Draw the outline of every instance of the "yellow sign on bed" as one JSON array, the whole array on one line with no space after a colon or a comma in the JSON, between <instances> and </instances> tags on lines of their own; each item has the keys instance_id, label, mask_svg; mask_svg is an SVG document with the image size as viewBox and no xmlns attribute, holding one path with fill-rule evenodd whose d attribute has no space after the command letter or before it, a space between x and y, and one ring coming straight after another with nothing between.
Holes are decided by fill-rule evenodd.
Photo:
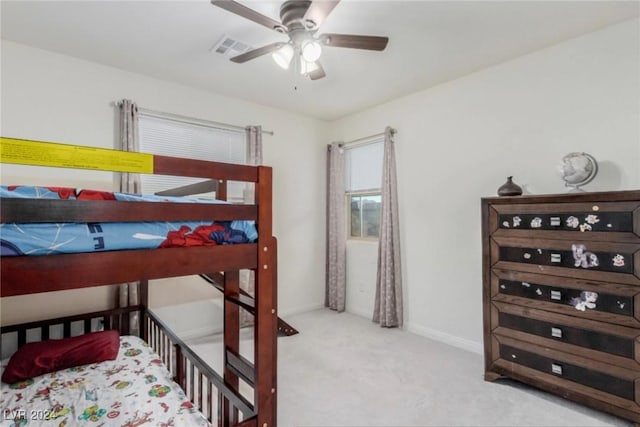
<instances>
[{"instance_id":1,"label":"yellow sign on bed","mask_svg":"<svg viewBox=\"0 0 640 427\"><path fill-rule=\"evenodd\" d=\"M120 172L143 173L153 173L153 154L130 152L82 146L0 137L0 161L4 163L86 169Z\"/></svg>"}]
</instances>

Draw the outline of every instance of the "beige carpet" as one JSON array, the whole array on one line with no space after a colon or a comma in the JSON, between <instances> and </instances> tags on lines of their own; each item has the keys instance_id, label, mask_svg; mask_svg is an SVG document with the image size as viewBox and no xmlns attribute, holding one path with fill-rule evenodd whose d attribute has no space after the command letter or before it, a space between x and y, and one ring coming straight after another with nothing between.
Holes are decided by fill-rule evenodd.
<instances>
[{"instance_id":1,"label":"beige carpet","mask_svg":"<svg viewBox=\"0 0 640 427\"><path fill-rule=\"evenodd\" d=\"M297 335L279 338L278 408L278 423L280 427L341 426L603 426L631 426L628 422L511 381L504 380L493 383L483 381L483 360L481 356L397 329L384 329L361 317L345 313L340 314L324 309L285 318L302 333ZM199 354L218 370L222 364L222 353L219 335L189 340ZM250 336L245 336L241 350L249 359L252 343Z\"/></svg>"}]
</instances>

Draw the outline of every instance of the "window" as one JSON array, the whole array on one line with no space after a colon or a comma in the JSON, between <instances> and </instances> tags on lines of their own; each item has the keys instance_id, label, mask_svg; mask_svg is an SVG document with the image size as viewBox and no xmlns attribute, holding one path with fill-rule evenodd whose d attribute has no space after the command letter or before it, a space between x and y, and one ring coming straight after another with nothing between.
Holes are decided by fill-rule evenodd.
<instances>
[{"instance_id":1,"label":"window","mask_svg":"<svg viewBox=\"0 0 640 427\"><path fill-rule=\"evenodd\" d=\"M379 236L381 200L381 193L375 193L361 194L357 195L353 194L349 195L350 215L350 223L349 236L352 238L370 238L377 239Z\"/></svg>"},{"instance_id":2,"label":"window","mask_svg":"<svg viewBox=\"0 0 640 427\"><path fill-rule=\"evenodd\" d=\"M203 160L242 164L246 163L246 145L244 132L240 131L220 129L205 124L191 123L179 120L148 115L141 112L139 118L140 151L154 154ZM141 186L144 192L150 194L202 181L202 178L191 178L141 174ZM227 189L229 201L241 201L243 196L244 183L236 182L229 182Z\"/></svg>"},{"instance_id":3,"label":"window","mask_svg":"<svg viewBox=\"0 0 640 427\"><path fill-rule=\"evenodd\" d=\"M353 239L378 239L379 235L381 204L381 192L383 153L383 139L377 139L362 145L351 147L345 147L345 180L347 205L348 238Z\"/></svg>"}]
</instances>

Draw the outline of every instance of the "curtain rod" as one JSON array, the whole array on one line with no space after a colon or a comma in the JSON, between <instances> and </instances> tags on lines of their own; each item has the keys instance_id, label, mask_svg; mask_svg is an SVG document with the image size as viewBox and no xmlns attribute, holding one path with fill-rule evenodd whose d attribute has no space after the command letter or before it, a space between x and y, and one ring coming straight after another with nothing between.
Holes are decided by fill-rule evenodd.
<instances>
[{"instance_id":1,"label":"curtain rod","mask_svg":"<svg viewBox=\"0 0 640 427\"><path fill-rule=\"evenodd\" d=\"M222 130L232 130L245 131L245 127L202 119L189 117L176 114L157 111L138 107L139 113L151 117L161 118L183 123L195 125L200 125ZM262 134L274 135L274 131L262 130ZM120 106L122 102L115 102L115 106Z\"/></svg>"},{"instance_id":2,"label":"curtain rod","mask_svg":"<svg viewBox=\"0 0 640 427\"><path fill-rule=\"evenodd\" d=\"M365 137L360 138L340 144L340 147L347 149L358 147L375 143L377 139L385 135L385 131L380 133L376 134ZM397 130L392 128L390 133L394 134L397 133Z\"/></svg>"},{"instance_id":3,"label":"curtain rod","mask_svg":"<svg viewBox=\"0 0 640 427\"><path fill-rule=\"evenodd\" d=\"M232 130L245 131L245 127L207 120L178 115L177 114L161 112L142 108L138 108L138 110L141 114L152 117L167 119L183 123L197 125L204 125L218 129L225 130ZM274 135L274 131L262 130L262 134Z\"/></svg>"}]
</instances>

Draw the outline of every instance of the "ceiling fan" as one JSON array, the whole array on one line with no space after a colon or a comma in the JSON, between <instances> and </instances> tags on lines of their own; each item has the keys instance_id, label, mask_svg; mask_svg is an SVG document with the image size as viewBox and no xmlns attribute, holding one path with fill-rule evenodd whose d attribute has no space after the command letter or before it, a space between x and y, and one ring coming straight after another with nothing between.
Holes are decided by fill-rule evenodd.
<instances>
[{"instance_id":1,"label":"ceiling fan","mask_svg":"<svg viewBox=\"0 0 640 427\"><path fill-rule=\"evenodd\" d=\"M289 42L277 42L252 50L231 58L233 62L242 63L270 53L277 64L286 70L293 63L295 67L299 67L300 73L315 81L326 76L325 72L319 61L323 46L349 48L381 51L385 49L388 42L388 37L327 33L316 36L319 27L339 2L339 0L287 0L280 7L281 23L233 0L211 0L212 4L216 6L276 31L289 37Z\"/></svg>"}]
</instances>

